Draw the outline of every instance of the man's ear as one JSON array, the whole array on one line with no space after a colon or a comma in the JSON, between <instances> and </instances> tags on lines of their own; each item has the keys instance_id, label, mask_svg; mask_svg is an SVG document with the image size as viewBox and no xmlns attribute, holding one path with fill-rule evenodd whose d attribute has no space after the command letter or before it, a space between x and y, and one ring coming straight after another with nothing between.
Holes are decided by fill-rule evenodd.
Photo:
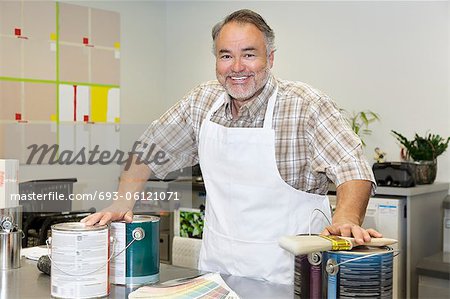
<instances>
[{"instance_id":1,"label":"man's ear","mask_svg":"<svg viewBox=\"0 0 450 299\"><path fill-rule=\"evenodd\" d=\"M268 57L270 69L271 68L273 67L274 57L275 50L272 50Z\"/></svg>"}]
</instances>

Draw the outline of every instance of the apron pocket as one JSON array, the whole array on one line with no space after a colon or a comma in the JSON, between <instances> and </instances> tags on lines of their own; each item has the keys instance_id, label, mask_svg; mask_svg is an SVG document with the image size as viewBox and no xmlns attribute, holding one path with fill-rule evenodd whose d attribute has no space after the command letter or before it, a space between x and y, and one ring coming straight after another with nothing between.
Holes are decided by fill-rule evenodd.
<instances>
[{"instance_id":1,"label":"apron pocket","mask_svg":"<svg viewBox=\"0 0 450 299\"><path fill-rule=\"evenodd\" d=\"M294 268L294 259L293 255L282 249L278 244L278 242L264 243L242 242L237 240L233 240L233 245L235 269L236 272L231 274L241 276L245 276L274 283L289 284L293 284Z\"/></svg>"}]
</instances>

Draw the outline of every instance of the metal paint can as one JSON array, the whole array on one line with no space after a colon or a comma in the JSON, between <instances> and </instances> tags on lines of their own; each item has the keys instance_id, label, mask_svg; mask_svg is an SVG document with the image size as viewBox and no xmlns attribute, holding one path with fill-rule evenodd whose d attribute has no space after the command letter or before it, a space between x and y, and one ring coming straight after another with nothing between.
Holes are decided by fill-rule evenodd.
<instances>
[{"instance_id":1,"label":"metal paint can","mask_svg":"<svg viewBox=\"0 0 450 299\"><path fill-rule=\"evenodd\" d=\"M393 294L392 291L393 283L392 279L393 271L393 252L391 248L359 247L350 251L330 251L326 252L327 291L327 299L344 298L392 298Z\"/></svg>"},{"instance_id":2,"label":"metal paint can","mask_svg":"<svg viewBox=\"0 0 450 299\"><path fill-rule=\"evenodd\" d=\"M87 226L83 223L77 222L54 224L51 228L52 235L51 240L51 296L57 298L100 298L108 296L109 292L109 228L107 225L99 226Z\"/></svg>"},{"instance_id":3,"label":"metal paint can","mask_svg":"<svg viewBox=\"0 0 450 299\"><path fill-rule=\"evenodd\" d=\"M21 253L23 233L20 229L19 231L9 232L0 231L0 270L6 270L20 268L21 264Z\"/></svg>"},{"instance_id":4,"label":"metal paint can","mask_svg":"<svg viewBox=\"0 0 450 299\"><path fill-rule=\"evenodd\" d=\"M124 285L139 285L155 283L159 281L159 264L160 260L159 253L159 217L147 215L134 215L132 223L118 222L111 223L111 234L113 237L113 243L111 247L114 247L110 270L111 270L110 279L113 284Z\"/></svg>"}]
</instances>

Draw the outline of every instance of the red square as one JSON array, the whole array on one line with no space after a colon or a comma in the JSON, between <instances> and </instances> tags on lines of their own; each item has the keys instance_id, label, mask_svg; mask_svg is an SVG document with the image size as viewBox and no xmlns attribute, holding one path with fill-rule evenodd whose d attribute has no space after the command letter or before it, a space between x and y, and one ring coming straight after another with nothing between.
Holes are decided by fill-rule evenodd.
<instances>
[{"instance_id":1,"label":"red square","mask_svg":"<svg viewBox=\"0 0 450 299\"><path fill-rule=\"evenodd\" d=\"M16 120L20 121L22 118L21 113L16 113L15 116L15 120Z\"/></svg>"},{"instance_id":2,"label":"red square","mask_svg":"<svg viewBox=\"0 0 450 299\"><path fill-rule=\"evenodd\" d=\"M84 122L88 122L89 120L89 115L84 115L83 118Z\"/></svg>"},{"instance_id":3,"label":"red square","mask_svg":"<svg viewBox=\"0 0 450 299\"><path fill-rule=\"evenodd\" d=\"M89 39L87 37L83 37L83 44L88 45L89 43Z\"/></svg>"},{"instance_id":4,"label":"red square","mask_svg":"<svg viewBox=\"0 0 450 299\"><path fill-rule=\"evenodd\" d=\"M15 28L14 31L15 35L17 36L21 36L21 29L19 28Z\"/></svg>"}]
</instances>

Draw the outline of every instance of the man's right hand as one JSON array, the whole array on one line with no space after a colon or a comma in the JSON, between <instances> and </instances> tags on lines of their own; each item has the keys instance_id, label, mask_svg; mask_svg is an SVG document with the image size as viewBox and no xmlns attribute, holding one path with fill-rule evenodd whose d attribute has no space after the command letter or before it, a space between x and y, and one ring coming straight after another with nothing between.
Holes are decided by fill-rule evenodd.
<instances>
[{"instance_id":1,"label":"man's right hand","mask_svg":"<svg viewBox=\"0 0 450 299\"><path fill-rule=\"evenodd\" d=\"M128 206L121 203L116 203L98 212L93 214L86 217L81 220L81 222L87 224L85 225L91 226L96 224L103 225L108 224L113 221L121 221L123 220L128 223L132 222L133 218L133 214L132 209Z\"/></svg>"},{"instance_id":2,"label":"man's right hand","mask_svg":"<svg viewBox=\"0 0 450 299\"><path fill-rule=\"evenodd\" d=\"M98 212L88 216L80 221L88 225L93 225L97 224L102 225L108 224L113 221L123 221L130 223L133 219L133 209L135 202L134 200L126 200L124 196L119 196L118 200L108 207ZM146 183L151 174L150 168L142 162L138 163L138 159L136 155L133 155L129 169L125 169L122 173L119 181L118 194L123 195L127 193L132 193L134 198L134 192L140 192L143 190Z\"/></svg>"}]
</instances>

